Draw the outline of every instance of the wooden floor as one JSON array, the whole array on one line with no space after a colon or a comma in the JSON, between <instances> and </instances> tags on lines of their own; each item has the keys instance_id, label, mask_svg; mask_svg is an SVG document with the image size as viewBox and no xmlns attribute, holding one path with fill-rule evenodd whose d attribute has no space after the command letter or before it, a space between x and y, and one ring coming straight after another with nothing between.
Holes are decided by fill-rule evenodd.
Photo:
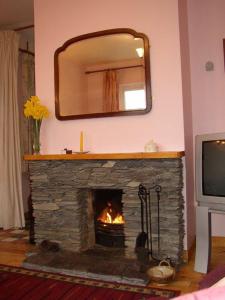
<instances>
[{"instance_id":1,"label":"wooden floor","mask_svg":"<svg viewBox=\"0 0 225 300\"><path fill-rule=\"evenodd\" d=\"M0 230L0 264L3 264L13 266L21 266L22 263L26 256L26 253L31 252L35 249L34 245L29 244L28 237L28 232L24 230L10 230L6 231ZM190 262L181 267L180 271L176 275L175 280L171 283L162 287L168 287L176 289L181 290L182 294L194 291L198 289L198 283L204 275L196 272L194 272L194 254L190 261ZM225 238L220 237L216 239L214 236L212 244L212 258L210 268L211 269L225 262Z\"/></svg>"}]
</instances>

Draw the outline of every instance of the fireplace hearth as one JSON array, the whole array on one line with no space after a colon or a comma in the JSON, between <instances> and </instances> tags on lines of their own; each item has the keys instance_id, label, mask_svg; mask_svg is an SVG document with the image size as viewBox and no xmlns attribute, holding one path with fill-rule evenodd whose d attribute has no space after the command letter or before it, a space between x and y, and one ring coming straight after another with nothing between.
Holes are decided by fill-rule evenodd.
<instances>
[{"instance_id":1,"label":"fireplace hearth","mask_svg":"<svg viewBox=\"0 0 225 300\"><path fill-rule=\"evenodd\" d=\"M49 272L53 272L84 277L87 278L92 278L125 283L146 285L148 279L145 272L140 272L140 263L135 259L125 257L120 248L106 247L96 245L95 247L79 253L68 250L62 250L55 252L39 250L38 252L34 253L26 258L23 264L25 268L35 269Z\"/></svg>"}]
</instances>

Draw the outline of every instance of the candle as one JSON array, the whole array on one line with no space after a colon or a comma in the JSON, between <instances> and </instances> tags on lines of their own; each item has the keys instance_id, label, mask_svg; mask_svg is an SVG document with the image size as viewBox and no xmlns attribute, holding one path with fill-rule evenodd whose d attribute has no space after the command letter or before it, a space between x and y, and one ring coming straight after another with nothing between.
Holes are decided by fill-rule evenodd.
<instances>
[{"instance_id":1,"label":"candle","mask_svg":"<svg viewBox=\"0 0 225 300\"><path fill-rule=\"evenodd\" d=\"M83 131L81 131L80 134L80 152L83 152Z\"/></svg>"}]
</instances>

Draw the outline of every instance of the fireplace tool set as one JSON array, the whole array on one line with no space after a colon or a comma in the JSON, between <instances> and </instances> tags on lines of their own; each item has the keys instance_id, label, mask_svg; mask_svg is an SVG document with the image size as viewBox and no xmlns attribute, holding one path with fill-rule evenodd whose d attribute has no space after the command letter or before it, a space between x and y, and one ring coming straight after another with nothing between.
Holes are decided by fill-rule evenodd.
<instances>
[{"instance_id":1,"label":"fireplace tool set","mask_svg":"<svg viewBox=\"0 0 225 300\"><path fill-rule=\"evenodd\" d=\"M160 201L161 185L156 185L148 189L144 186L140 184L139 187L138 194L141 204L141 231L138 235L136 241L136 245L135 250L137 254L138 259L141 263L140 270L142 272L146 272L150 282L153 281L159 283L167 283L175 278L175 268L171 266L170 261L168 258L160 261L159 256L160 258ZM156 192L157 206L157 259L153 254L153 245L152 222L152 205L151 192L152 190ZM150 260L157 265L149 267Z\"/></svg>"},{"instance_id":2,"label":"fireplace tool set","mask_svg":"<svg viewBox=\"0 0 225 300\"><path fill-rule=\"evenodd\" d=\"M150 260L155 260L153 261L159 262L159 258L158 258L154 257L153 252L153 245L152 222L152 210L151 191L155 191L156 195L157 203L157 257L159 257L160 253L160 208L159 203L160 205L160 199L161 187L160 185L156 185L148 189L140 183L139 187L138 194L141 204L141 231L138 235L136 239L136 243L135 250L138 259L144 264L148 264Z\"/></svg>"}]
</instances>

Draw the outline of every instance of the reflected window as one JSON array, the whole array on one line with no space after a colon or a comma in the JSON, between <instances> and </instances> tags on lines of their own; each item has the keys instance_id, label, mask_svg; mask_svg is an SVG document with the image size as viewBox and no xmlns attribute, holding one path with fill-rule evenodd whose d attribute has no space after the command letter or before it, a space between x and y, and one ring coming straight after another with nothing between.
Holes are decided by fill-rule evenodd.
<instances>
[{"instance_id":1,"label":"reflected window","mask_svg":"<svg viewBox=\"0 0 225 300\"><path fill-rule=\"evenodd\" d=\"M136 90L126 91L124 97L124 102L125 100L124 107L125 105L125 110L141 109L145 109L146 107L145 99L146 99L145 93L144 89L139 89L141 90Z\"/></svg>"},{"instance_id":2,"label":"reflected window","mask_svg":"<svg viewBox=\"0 0 225 300\"><path fill-rule=\"evenodd\" d=\"M146 108L146 94L143 83L133 83L135 84L124 85L120 86L120 99L121 109L128 110L142 110Z\"/></svg>"}]
</instances>

